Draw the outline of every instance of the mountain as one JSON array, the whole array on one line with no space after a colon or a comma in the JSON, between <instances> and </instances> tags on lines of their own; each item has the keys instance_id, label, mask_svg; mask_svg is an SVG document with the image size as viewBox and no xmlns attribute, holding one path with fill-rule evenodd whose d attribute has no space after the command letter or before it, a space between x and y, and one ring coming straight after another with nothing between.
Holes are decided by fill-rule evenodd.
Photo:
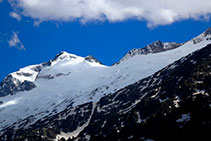
<instances>
[{"instance_id":1,"label":"mountain","mask_svg":"<svg viewBox=\"0 0 211 141\"><path fill-rule=\"evenodd\" d=\"M171 43L163 43L159 41L148 46L148 49L136 49L140 51L123 58L118 64L111 66L105 66L92 56L82 57L72 54L66 52L62 52L53 59L48 62L23 68L16 72L10 74L0 83L0 140L55 140L73 138L81 140L122 140L153 139L158 140L179 135L178 138L183 137L183 132L188 132L187 129L197 129L198 125L202 129L206 129L210 132L209 124L210 120L205 120L204 117L210 119L209 90L209 68L211 36L210 28L195 38L183 44ZM199 120L207 123L203 125L198 123ZM192 115L200 113L202 117ZM182 124L186 121L189 126ZM138 131L143 131L141 135ZM159 125L163 122L163 126ZM194 109L190 106L195 106ZM204 116L205 112L208 115ZM195 96L197 100L194 101Z\"/></svg>"},{"instance_id":2,"label":"mountain","mask_svg":"<svg viewBox=\"0 0 211 141\"><path fill-rule=\"evenodd\" d=\"M52 79L59 76L66 75L62 72L58 72L54 77L52 74L44 75L40 75L40 72L47 67L53 66L56 64L59 66L58 64L65 63L75 63L84 61L85 62L88 64L97 65L102 63L100 62L93 57L92 56L88 56L84 58L77 56L73 54L69 54L69 53L63 51L55 56L55 58L49 61L38 65L34 65L23 68L16 72L9 74L0 84L0 97L2 97L8 95L13 95L17 93L18 92L24 91L28 91L36 87L35 83L35 79L40 78Z\"/></svg>"}]
</instances>

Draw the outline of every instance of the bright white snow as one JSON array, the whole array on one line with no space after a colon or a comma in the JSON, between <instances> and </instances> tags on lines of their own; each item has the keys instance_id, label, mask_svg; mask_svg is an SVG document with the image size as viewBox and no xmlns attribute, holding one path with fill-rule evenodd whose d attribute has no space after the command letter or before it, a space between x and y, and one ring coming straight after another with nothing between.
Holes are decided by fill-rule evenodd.
<instances>
[{"instance_id":1,"label":"bright white snow","mask_svg":"<svg viewBox=\"0 0 211 141\"><path fill-rule=\"evenodd\" d=\"M24 82L26 80L32 82L34 82L38 74L38 72L37 72L33 69L39 65L31 65L33 66L24 67L26 68L22 68L18 71L10 74L14 77L12 78L14 78L18 79L20 82ZM24 75L25 74L27 75Z\"/></svg>"},{"instance_id":2,"label":"bright white snow","mask_svg":"<svg viewBox=\"0 0 211 141\"><path fill-rule=\"evenodd\" d=\"M181 118L177 119L176 122L186 122L190 120L191 116L190 112L189 114L183 114L182 113Z\"/></svg>"},{"instance_id":3,"label":"bright white snow","mask_svg":"<svg viewBox=\"0 0 211 141\"><path fill-rule=\"evenodd\" d=\"M172 102L174 102L174 106L177 108L179 108L180 105L179 104L180 100L178 96L176 96L174 101Z\"/></svg>"},{"instance_id":4,"label":"bright white snow","mask_svg":"<svg viewBox=\"0 0 211 141\"><path fill-rule=\"evenodd\" d=\"M0 105L0 109L3 108L13 105L17 104L18 102L21 98L16 98L14 99L9 101L5 103Z\"/></svg>"}]
</instances>

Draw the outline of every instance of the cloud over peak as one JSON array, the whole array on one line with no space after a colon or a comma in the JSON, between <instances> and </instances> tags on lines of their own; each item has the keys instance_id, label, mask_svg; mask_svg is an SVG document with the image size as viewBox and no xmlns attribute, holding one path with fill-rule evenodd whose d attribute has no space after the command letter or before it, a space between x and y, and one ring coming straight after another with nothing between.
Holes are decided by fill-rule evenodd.
<instances>
[{"instance_id":1,"label":"cloud over peak","mask_svg":"<svg viewBox=\"0 0 211 141\"><path fill-rule=\"evenodd\" d=\"M83 22L99 20L100 21L107 20L111 22L124 21L132 18L134 19L147 21L148 26L153 26L169 24L173 23L173 22L185 19L198 19L208 17L211 13L211 0L149 0L17 0L9 0L15 2L17 7L20 8L24 15L43 21L50 20L69 21L73 20L78 19Z\"/></svg>"}]
</instances>

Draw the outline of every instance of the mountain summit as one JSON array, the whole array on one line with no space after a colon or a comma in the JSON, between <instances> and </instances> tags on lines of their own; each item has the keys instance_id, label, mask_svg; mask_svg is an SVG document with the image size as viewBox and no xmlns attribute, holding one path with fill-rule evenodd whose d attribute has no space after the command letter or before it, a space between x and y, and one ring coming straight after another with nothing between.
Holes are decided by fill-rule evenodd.
<instances>
[{"instance_id":1,"label":"mountain summit","mask_svg":"<svg viewBox=\"0 0 211 141\"><path fill-rule=\"evenodd\" d=\"M98 60L91 56L83 57L78 56L64 51L62 51L62 52L58 54L51 60L47 62L36 65L27 66L27 67L19 69L17 72L14 72L8 75L0 84L0 97L3 96L9 95L9 94L13 95L18 92L23 91L28 91L36 87L35 83L36 79L41 78L51 78L55 77L53 75L57 76L64 75L64 72L68 73L67 71L72 67L76 65L76 66L85 65L85 64L91 67L92 66L103 66ZM42 70L48 70L49 74L42 75L45 72Z\"/></svg>"}]
</instances>

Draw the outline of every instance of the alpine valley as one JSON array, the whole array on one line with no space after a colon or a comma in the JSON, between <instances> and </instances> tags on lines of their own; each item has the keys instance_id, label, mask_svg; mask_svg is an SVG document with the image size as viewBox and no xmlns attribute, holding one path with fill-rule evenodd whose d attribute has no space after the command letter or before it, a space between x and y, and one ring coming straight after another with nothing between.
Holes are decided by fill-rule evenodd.
<instances>
[{"instance_id":1,"label":"alpine valley","mask_svg":"<svg viewBox=\"0 0 211 141\"><path fill-rule=\"evenodd\" d=\"M95 58L91 56L82 57L72 54L66 52L62 52L49 61L41 64L28 66L10 74L0 83L0 141L46 141L69 140L84 141L89 140L93 141L142 140L210 140L211 126L211 27L195 38L184 43L165 43L157 41L143 48L131 50L118 62L111 66L105 66Z\"/></svg>"}]
</instances>

